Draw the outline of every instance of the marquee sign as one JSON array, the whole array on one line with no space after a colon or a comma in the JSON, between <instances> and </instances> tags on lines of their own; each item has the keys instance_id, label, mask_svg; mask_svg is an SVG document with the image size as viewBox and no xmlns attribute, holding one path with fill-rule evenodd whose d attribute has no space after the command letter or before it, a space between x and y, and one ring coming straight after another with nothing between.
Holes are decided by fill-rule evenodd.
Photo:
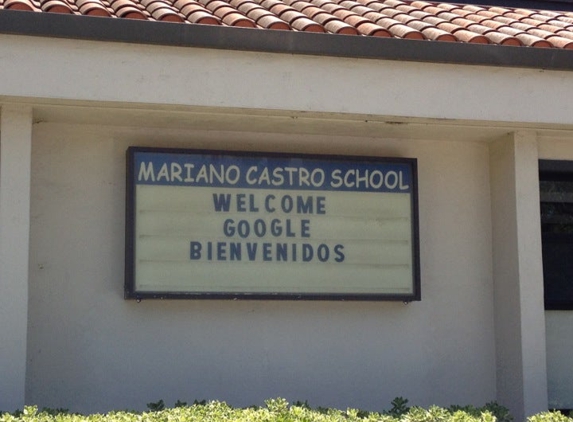
<instances>
[{"instance_id":1,"label":"marquee sign","mask_svg":"<svg viewBox=\"0 0 573 422\"><path fill-rule=\"evenodd\" d=\"M231 298L264 299L420 300L417 216L417 177L416 159L295 155L139 148L134 146L127 151L126 298Z\"/></svg>"}]
</instances>

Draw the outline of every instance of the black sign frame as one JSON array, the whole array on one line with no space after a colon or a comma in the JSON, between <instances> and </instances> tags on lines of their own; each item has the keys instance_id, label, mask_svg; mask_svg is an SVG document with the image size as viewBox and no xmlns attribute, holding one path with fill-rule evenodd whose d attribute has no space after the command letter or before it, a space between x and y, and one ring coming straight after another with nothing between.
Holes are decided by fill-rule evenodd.
<instances>
[{"instance_id":1,"label":"black sign frame","mask_svg":"<svg viewBox=\"0 0 573 422\"><path fill-rule=\"evenodd\" d=\"M421 287L419 242L418 189L417 161L415 158L329 155L226 151L170 148L129 147L126 154L126 207L125 240L125 271L124 298L133 300L152 299L182 299L269 300L374 301L399 301L408 302L421 300ZM355 165L365 164L405 165L409 168L411 179L411 200L410 212L411 220L412 292L407 294L367 293L340 293L326 292L322 293L294 292L243 292L214 290L197 292L181 291L139 291L136 287L136 273L135 269L136 253L136 208L135 157L140 153L190 155L202 155L253 159L260 160L272 159L317 160L325 162L348 163Z\"/></svg>"}]
</instances>

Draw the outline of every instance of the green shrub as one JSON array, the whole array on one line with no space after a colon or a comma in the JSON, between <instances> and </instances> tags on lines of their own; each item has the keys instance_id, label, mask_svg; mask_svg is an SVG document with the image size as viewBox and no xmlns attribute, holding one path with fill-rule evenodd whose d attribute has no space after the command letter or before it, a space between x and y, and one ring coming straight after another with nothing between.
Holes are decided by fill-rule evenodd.
<instances>
[{"instance_id":1,"label":"green shrub","mask_svg":"<svg viewBox=\"0 0 573 422\"><path fill-rule=\"evenodd\" d=\"M572 422L573 418L566 416L559 412L544 412L533 416L528 419L528 422Z\"/></svg>"},{"instance_id":2,"label":"green shrub","mask_svg":"<svg viewBox=\"0 0 573 422\"><path fill-rule=\"evenodd\" d=\"M39 409L33 406L24 407L23 411L11 413L0 413L0 422L511 422L512 418L507 409L495 403L489 403L480 408L472 406L453 406L446 408L432 406L427 409L414 406L409 408L407 400L399 397L392 401L390 409L380 413L352 409L340 410L328 408L312 409L307 402L290 404L285 400L280 398L267 400L264 407L234 408L223 402L214 401L208 402L195 402L190 406L178 400L173 408L167 408L163 400L148 404L148 412L111 412L107 414L95 414L84 416L78 414L70 413L65 409ZM573 422L573 419L556 412L545 412L529 418L527 422Z\"/></svg>"}]
</instances>

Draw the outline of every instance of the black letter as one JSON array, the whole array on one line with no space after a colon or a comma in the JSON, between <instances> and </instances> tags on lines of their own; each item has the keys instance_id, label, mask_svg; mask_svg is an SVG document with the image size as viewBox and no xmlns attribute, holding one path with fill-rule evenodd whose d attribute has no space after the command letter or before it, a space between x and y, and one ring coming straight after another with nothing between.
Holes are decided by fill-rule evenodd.
<instances>
[{"instance_id":1,"label":"black letter","mask_svg":"<svg viewBox=\"0 0 573 422\"><path fill-rule=\"evenodd\" d=\"M257 246L259 245L256 243L248 243L246 244L247 248L247 251L248 257L250 261L254 261L256 258Z\"/></svg>"},{"instance_id":2,"label":"black letter","mask_svg":"<svg viewBox=\"0 0 573 422\"><path fill-rule=\"evenodd\" d=\"M217 242L217 260L226 260L226 243L224 242Z\"/></svg>"},{"instance_id":3,"label":"black letter","mask_svg":"<svg viewBox=\"0 0 573 422\"><path fill-rule=\"evenodd\" d=\"M308 262L312 260L314 253L312 246L313 245L308 244L304 244L302 245L303 251L303 258L302 258L304 262Z\"/></svg>"},{"instance_id":4,"label":"black letter","mask_svg":"<svg viewBox=\"0 0 573 422\"><path fill-rule=\"evenodd\" d=\"M241 243L237 242L232 242L234 243L230 243L230 260L233 261L238 260L236 261L241 261Z\"/></svg>"},{"instance_id":5,"label":"black letter","mask_svg":"<svg viewBox=\"0 0 573 422\"><path fill-rule=\"evenodd\" d=\"M270 261L272 260L271 255L271 248L272 244L270 243L263 243L263 261Z\"/></svg>"},{"instance_id":6,"label":"black letter","mask_svg":"<svg viewBox=\"0 0 573 422\"><path fill-rule=\"evenodd\" d=\"M323 196L319 196L317 197L316 198L317 203L316 212L318 214L326 214L325 207L325 197Z\"/></svg>"},{"instance_id":7,"label":"black letter","mask_svg":"<svg viewBox=\"0 0 573 422\"><path fill-rule=\"evenodd\" d=\"M334 251L337 256L335 259L335 261L340 263L344 261L345 257L345 256L342 252L344 246L340 244L338 244L334 247Z\"/></svg>"},{"instance_id":8,"label":"black letter","mask_svg":"<svg viewBox=\"0 0 573 422\"><path fill-rule=\"evenodd\" d=\"M325 262L328 261L329 256L330 252L328 247L326 244L322 244L318 247L317 254L318 258L321 262Z\"/></svg>"},{"instance_id":9,"label":"black letter","mask_svg":"<svg viewBox=\"0 0 573 422\"><path fill-rule=\"evenodd\" d=\"M214 207L216 212L220 212L223 211L228 212L230 208L230 203L231 195L229 194L213 194Z\"/></svg>"},{"instance_id":10,"label":"black letter","mask_svg":"<svg viewBox=\"0 0 573 422\"><path fill-rule=\"evenodd\" d=\"M310 225L310 220L306 219L302 219L304 220L301 220L301 237L310 237L310 230L309 223Z\"/></svg>"},{"instance_id":11,"label":"black letter","mask_svg":"<svg viewBox=\"0 0 573 422\"><path fill-rule=\"evenodd\" d=\"M202 247L201 243L196 241L192 241L191 243L190 241L190 259L193 260L197 260L201 258L201 251Z\"/></svg>"},{"instance_id":12,"label":"black letter","mask_svg":"<svg viewBox=\"0 0 573 422\"><path fill-rule=\"evenodd\" d=\"M312 214L313 212L313 197L311 196L307 196L306 201L306 203L303 197L299 195L298 197L297 195L297 213L300 214Z\"/></svg>"},{"instance_id":13,"label":"black letter","mask_svg":"<svg viewBox=\"0 0 573 422\"><path fill-rule=\"evenodd\" d=\"M277 243L276 245L276 249L277 261L287 261L287 244L285 243Z\"/></svg>"},{"instance_id":14,"label":"black letter","mask_svg":"<svg viewBox=\"0 0 573 422\"><path fill-rule=\"evenodd\" d=\"M247 211L246 204L246 194L238 194L236 195L237 203L237 211L240 212L245 212Z\"/></svg>"}]
</instances>

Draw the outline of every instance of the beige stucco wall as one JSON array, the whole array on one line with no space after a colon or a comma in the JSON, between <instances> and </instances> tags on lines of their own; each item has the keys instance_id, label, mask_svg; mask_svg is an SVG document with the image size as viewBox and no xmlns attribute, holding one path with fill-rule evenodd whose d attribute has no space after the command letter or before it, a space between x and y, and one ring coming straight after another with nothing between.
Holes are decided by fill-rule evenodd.
<instances>
[{"instance_id":1,"label":"beige stucco wall","mask_svg":"<svg viewBox=\"0 0 573 422\"><path fill-rule=\"evenodd\" d=\"M0 321L2 321L2 343L0 350L0 409L12 409L24 406L25 386L26 356L28 286L28 260L30 216L30 160L31 154L32 110L27 107L16 107L2 106L0 110Z\"/></svg>"},{"instance_id":2,"label":"beige stucco wall","mask_svg":"<svg viewBox=\"0 0 573 422\"><path fill-rule=\"evenodd\" d=\"M386 409L393 398L401 395L417 405L482 404L495 398L496 390L488 144L484 143L418 140L178 130L47 123L36 123L33 131L28 350L26 397L27 403L85 411L146 407L146 403L163 399L170 405L177 400L220 399L238 405L261 404L265 398L281 396L291 400L307 400L313 405ZM128 145L261 150L413 157L418 158L419 177L422 301L409 304L381 302L203 301L123 301L125 174L125 151Z\"/></svg>"},{"instance_id":3,"label":"beige stucco wall","mask_svg":"<svg viewBox=\"0 0 573 422\"><path fill-rule=\"evenodd\" d=\"M547 387L545 333L545 321L543 309L543 287L538 180L538 153L536 133L523 131L513 133L492 143L490 147L490 172L492 207L493 259L495 318L496 335L497 395L499 402L508 404L516 420L523 420L528 416L547 409Z\"/></svg>"},{"instance_id":4,"label":"beige stucco wall","mask_svg":"<svg viewBox=\"0 0 573 422\"><path fill-rule=\"evenodd\" d=\"M2 120L0 167L11 175L0 179L1 195L16 186L0 217L2 236L0 288L4 290L1 335L16 346L1 356L16 364L0 386L15 386L0 407L11 408L27 403L89 411L128 407L143 408L147 402L218 398L244 406L278 395L315 404L379 409L400 394L418 405L475 403L503 398L518 417L546 408L543 318L539 282L538 226L535 222L535 147L541 158L571 159L573 77L568 72L261 53L0 35L0 56L5 58L0 86L0 105L28 108L26 121ZM405 305L397 303L166 301L124 302L123 297L125 149L131 145L416 157L419 161L422 302ZM14 231L10 218L27 216L12 200L31 201L31 222ZM33 122L31 200L27 194L29 132L14 129ZM552 385L552 353L549 349L549 397L556 391ZM547 316L548 349L555 337ZM30 267L25 249L30 228ZM518 362L502 372L495 371L506 362ZM508 237L494 227L512 227ZM23 366L22 351L27 349L27 368Z\"/></svg>"}]
</instances>

